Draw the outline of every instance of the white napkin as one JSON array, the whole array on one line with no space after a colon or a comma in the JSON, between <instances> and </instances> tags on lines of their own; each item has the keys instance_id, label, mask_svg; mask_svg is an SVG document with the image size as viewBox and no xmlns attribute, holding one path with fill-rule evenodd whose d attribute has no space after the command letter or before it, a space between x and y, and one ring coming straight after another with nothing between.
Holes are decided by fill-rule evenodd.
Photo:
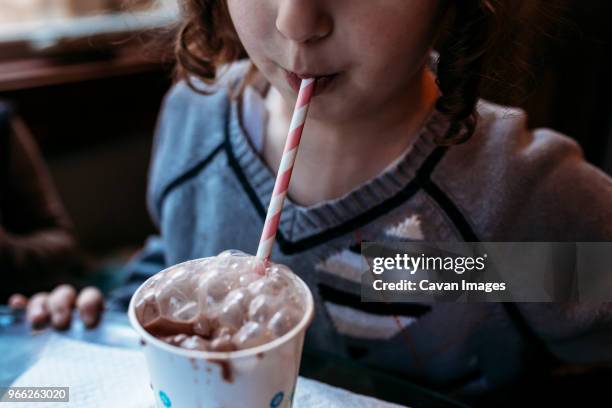
<instances>
[{"instance_id":1,"label":"white napkin","mask_svg":"<svg viewBox=\"0 0 612 408\"><path fill-rule=\"evenodd\" d=\"M69 387L69 403L36 403L37 408L63 406L84 408L105 407L143 408L155 407L153 395L150 390L147 370L143 354L136 350L128 350L75 341L55 334L47 344L41 358L11 385L16 386L44 386ZM294 398L294 406L298 408L310 407L315 408L351 407L360 408L396 408L400 406L357 394L316 381L299 377ZM15 407L24 407L23 403L14 403ZM7 407L14 404L1 404Z\"/></svg>"}]
</instances>

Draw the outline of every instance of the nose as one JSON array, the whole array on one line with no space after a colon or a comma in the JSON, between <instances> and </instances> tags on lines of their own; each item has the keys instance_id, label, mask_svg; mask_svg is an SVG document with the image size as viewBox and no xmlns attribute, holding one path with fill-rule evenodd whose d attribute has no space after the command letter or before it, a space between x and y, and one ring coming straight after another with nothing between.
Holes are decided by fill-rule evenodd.
<instances>
[{"instance_id":1,"label":"nose","mask_svg":"<svg viewBox=\"0 0 612 408\"><path fill-rule=\"evenodd\" d=\"M323 10L319 0L279 0L279 3L276 21L276 28L286 39L300 43L308 43L323 39L329 35L333 28L333 22L330 15Z\"/></svg>"}]
</instances>

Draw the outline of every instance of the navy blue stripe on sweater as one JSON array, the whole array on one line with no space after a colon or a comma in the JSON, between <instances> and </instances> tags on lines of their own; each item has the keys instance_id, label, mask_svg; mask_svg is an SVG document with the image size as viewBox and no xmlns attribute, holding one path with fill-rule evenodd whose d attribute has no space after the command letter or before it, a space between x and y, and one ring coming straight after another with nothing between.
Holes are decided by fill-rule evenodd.
<instances>
[{"instance_id":1,"label":"navy blue stripe on sweater","mask_svg":"<svg viewBox=\"0 0 612 408\"><path fill-rule=\"evenodd\" d=\"M420 190L420 179L428 179L429 175L439 161L446 148L437 148L425 161L417 173L418 175L396 194L380 204L343 223L297 241L290 241L285 238L281 231L277 231L276 241L284 254L289 255L305 251L339 237L365 225L377 218L400 206L415 195ZM244 173L235 156L230 140L229 121L227 121L226 132L225 148L229 164L263 222L265 220L266 210Z\"/></svg>"}]
</instances>

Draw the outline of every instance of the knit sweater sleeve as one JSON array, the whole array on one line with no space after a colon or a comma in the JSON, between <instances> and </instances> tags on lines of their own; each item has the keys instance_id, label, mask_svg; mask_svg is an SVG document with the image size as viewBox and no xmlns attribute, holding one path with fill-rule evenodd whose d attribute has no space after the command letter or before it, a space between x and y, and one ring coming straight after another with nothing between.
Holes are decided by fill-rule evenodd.
<instances>
[{"instance_id":1,"label":"knit sweater sleeve","mask_svg":"<svg viewBox=\"0 0 612 408\"><path fill-rule=\"evenodd\" d=\"M552 162L542 174L539 183L526 198L522 214L523 222L517 224L517 232L523 237L529 237L532 230L538 238L553 241L612 241L612 181L607 175L584 161L581 151L577 144L550 130L542 129L534 132L534 141L543 145L540 149L551 149L555 154L550 158ZM587 363L612 362L612 351L609 346L612 341L612 304L592 302L579 303L519 304L519 308L527 323L544 342L549 350L560 359L568 362Z\"/></svg>"},{"instance_id":2,"label":"knit sweater sleeve","mask_svg":"<svg viewBox=\"0 0 612 408\"><path fill-rule=\"evenodd\" d=\"M434 173L433 179L452 200L468 221L481 241L612 241L612 179L606 174L585 161L580 147L575 141L555 131L547 129L528 130L526 113L518 109L505 108L484 102L480 104L480 121L476 134L469 142L452 148Z\"/></svg>"},{"instance_id":3,"label":"knit sweater sleeve","mask_svg":"<svg viewBox=\"0 0 612 408\"><path fill-rule=\"evenodd\" d=\"M525 199L520 233L528 239L530 230L538 229L543 232L532 234L551 241L612 241L612 180L608 175L585 161L580 147L573 141L549 129L539 129L533 132L533 150L542 150L535 159L527 156L524 161L528 167L530 158L534 163L548 161L540 175L539 180Z\"/></svg>"},{"instance_id":4,"label":"knit sweater sleeve","mask_svg":"<svg viewBox=\"0 0 612 408\"><path fill-rule=\"evenodd\" d=\"M585 161L580 147L575 141L555 131L547 129L528 130L526 114L522 110L506 108L484 102L479 105L480 121L477 132L469 142L452 149L433 178L457 206L481 241L542 241L555 242L612 241L612 180L608 175ZM593 303L532 303L518 305L521 314L530 329L554 355L565 361L584 362L612 361L612 352L608 346L612 340L612 308L609 304Z\"/></svg>"}]
</instances>

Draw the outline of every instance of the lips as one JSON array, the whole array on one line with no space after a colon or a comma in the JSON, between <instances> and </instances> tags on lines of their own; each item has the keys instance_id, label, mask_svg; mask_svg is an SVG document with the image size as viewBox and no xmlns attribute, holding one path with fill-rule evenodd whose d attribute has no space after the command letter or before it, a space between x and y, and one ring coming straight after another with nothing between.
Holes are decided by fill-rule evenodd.
<instances>
[{"instance_id":1,"label":"lips","mask_svg":"<svg viewBox=\"0 0 612 408\"><path fill-rule=\"evenodd\" d=\"M310 78L314 78L316 81L314 93L315 96L323 93L329 90L332 84L336 82L339 75L339 73L327 74L298 73L285 70L286 76L288 82L291 87L296 93L299 92L300 86L302 79Z\"/></svg>"}]
</instances>

